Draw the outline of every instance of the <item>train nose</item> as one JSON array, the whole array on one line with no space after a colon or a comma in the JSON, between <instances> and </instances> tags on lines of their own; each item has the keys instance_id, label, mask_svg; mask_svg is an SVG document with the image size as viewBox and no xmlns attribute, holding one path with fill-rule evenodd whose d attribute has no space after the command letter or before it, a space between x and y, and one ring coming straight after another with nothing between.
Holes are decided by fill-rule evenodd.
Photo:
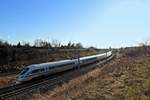
<instances>
[{"instance_id":1,"label":"train nose","mask_svg":"<svg viewBox=\"0 0 150 100\"><path fill-rule=\"evenodd\" d=\"M24 75L19 75L17 79L18 81L22 81L24 79Z\"/></svg>"}]
</instances>

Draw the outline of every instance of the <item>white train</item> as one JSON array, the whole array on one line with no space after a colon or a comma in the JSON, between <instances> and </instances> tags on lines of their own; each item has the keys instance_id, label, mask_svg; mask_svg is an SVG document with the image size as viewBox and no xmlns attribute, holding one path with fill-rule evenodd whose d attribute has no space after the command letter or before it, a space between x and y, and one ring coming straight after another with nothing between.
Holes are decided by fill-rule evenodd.
<instances>
[{"instance_id":1,"label":"white train","mask_svg":"<svg viewBox=\"0 0 150 100\"><path fill-rule=\"evenodd\" d=\"M82 57L78 59L68 60L64 60L53 62L44 63L38 64L33 64L28 66L24 68L18 76L17 81L19 82L23 82L28 81L34 78L46 75L48 75L64 71L69 70L75 68L76 68L80 65L81 67L87 65L98 61L106 58L112 55L112 52L110 51L108 52L96 55L84 57Z\"/></svg>"}]
</instances>

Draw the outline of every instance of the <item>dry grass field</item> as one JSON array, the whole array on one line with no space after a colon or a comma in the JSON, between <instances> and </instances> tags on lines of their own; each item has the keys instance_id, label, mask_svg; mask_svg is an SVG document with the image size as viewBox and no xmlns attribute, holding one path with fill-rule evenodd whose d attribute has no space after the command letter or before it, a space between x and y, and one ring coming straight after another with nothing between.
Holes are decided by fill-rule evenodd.
<instances>
[{"instance_id":1,"label":"dry grass field","mask_svg":"<svg viewBox=\"0 0 150 100\"><path fill-rule=\"evenodd\" d=\"M98 68L80 77L78 77L61 86L59 86L53 90L45 93L41 93L41 92L34 94L28 99L33 100L150 100L150 57L144 54L140 54L137 56L132 56L132 57L128 55L126 56L121 56L112 61L105 65Z\"/></svg>"},{"instance_id":2,"label":"dry grass field","mask_svg":"<svg viewBox=\"0 0 150 100\"><path fill-rule=\"evenodd\" d=\"M7 75L3 76L5 75L1 76L0 77L0 87L3 87L14 82L15 82L16 78L17 75L15 74L11 74L13 75Z\"/></svg>"}]
</instances>

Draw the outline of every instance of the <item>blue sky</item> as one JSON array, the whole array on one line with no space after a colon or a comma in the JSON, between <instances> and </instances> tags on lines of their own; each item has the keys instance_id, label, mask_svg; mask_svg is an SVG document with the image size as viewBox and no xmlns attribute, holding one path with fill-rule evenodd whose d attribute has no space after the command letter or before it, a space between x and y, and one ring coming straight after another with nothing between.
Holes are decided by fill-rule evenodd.
<instances>
[{"instance_id":1,"label":"blue sky","mask_svg":"<svg viewBox=\"0 0 150 100\"><path fill-rule=\"evenodd\" d=\"M58 40L63 43L67 43L68 41L77 42L81 42L85 46L108 47L110 46L115 47L131 46L136 45L140 42L144 41L144 39L150 36L150 0L0 0L0 39L7 40L12 43L16 43L19 41L23 41L32 42L36 39L43 39L51 41L52 40Z\"/></svg>"}]
</instances>

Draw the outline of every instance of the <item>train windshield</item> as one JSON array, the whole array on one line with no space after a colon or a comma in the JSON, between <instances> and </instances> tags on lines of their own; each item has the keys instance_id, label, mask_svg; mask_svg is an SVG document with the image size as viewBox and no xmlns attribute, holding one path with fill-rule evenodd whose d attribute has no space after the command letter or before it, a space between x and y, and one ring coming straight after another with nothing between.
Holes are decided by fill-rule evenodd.
<instances>
[{"instance_id":1,"label":"train windshield","mask_svg":"<svg viewBox=\"0 0 150 100\"><path fill-rule=\"evenodd\" d=\"M30 68L24 68L20 74L21 75L25 74L29 69Z\"/></svg>"}]
</instances>

